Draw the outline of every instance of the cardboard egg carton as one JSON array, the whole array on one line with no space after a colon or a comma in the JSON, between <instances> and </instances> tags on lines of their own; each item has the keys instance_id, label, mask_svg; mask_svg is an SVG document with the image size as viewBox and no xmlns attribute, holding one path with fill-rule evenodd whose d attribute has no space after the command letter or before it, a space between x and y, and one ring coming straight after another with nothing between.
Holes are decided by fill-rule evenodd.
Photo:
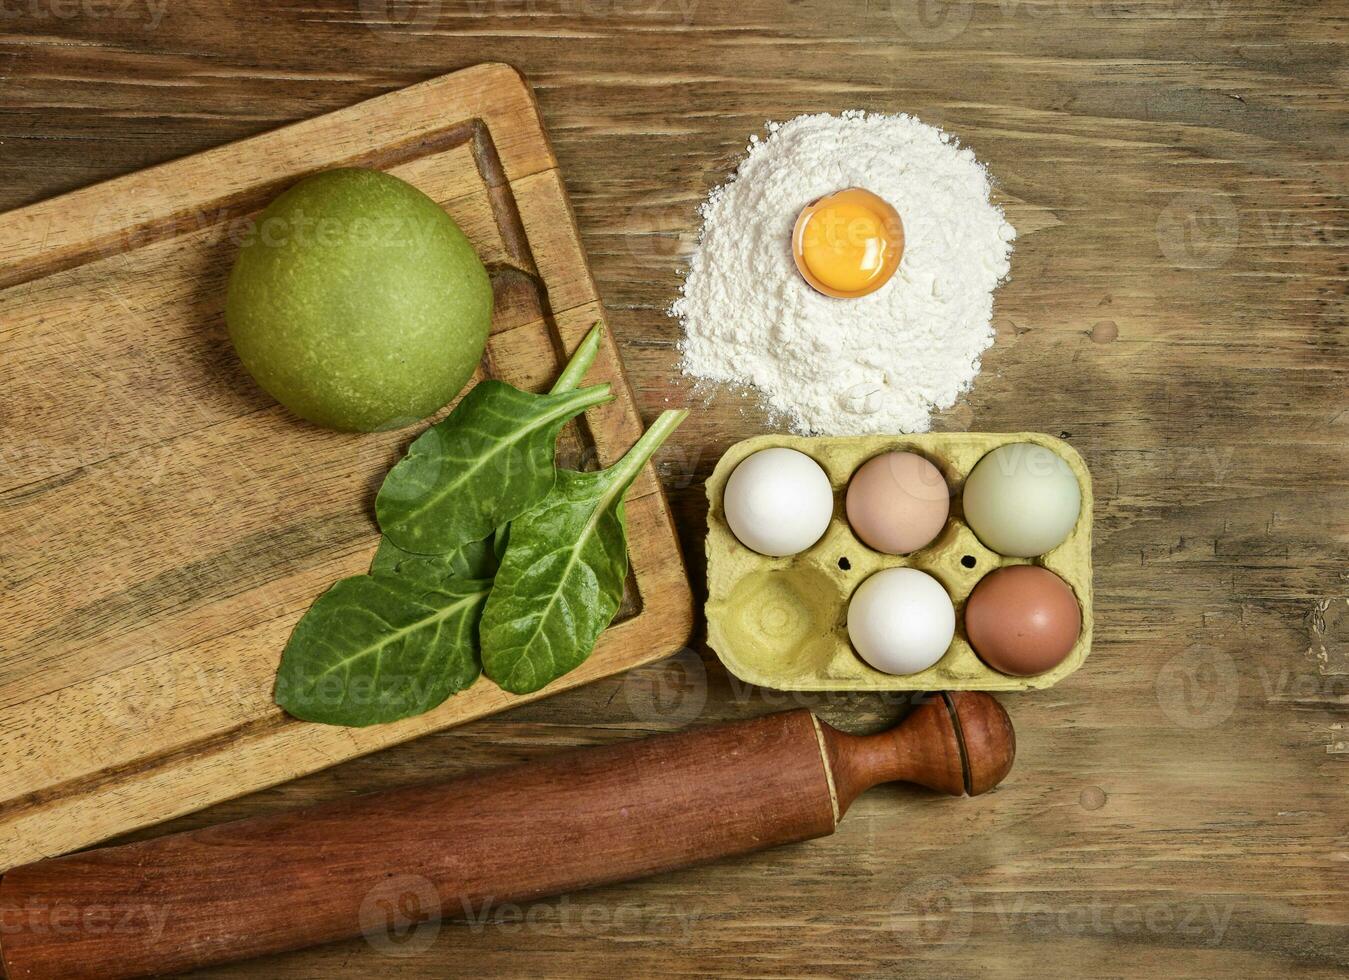
<instances>
[{"instance_id":1,"label":"cardboard egg carton","mask_svg":"<svg viewBox=\"0 0 1349 980\"><path fill-rule=\"evenodd\" d=\"M1010 691L1049 687L1076 670L1089 654L1093 629L1091 543L1093 502L1090 475L1080 455L1064 441L1039 433L937 433L920 435L814 438L771 434L742 441L725 452L705 486L709 502L707 548L709 598L706 607L709 643L729 671L748 683L783 690L965 690ZM1029 559L999 555L983 545L964 521L961 498L966 477L984 454L1004 444L1025 442L1044 446L1063 458L1078 479L1082 496L1078 520L1067 538L1049 553ZM1082 632L1064 662L1041 674L1025 677L1006 675L983 664L968 642L964 628L964 605L975 585L993 570L1015 564L1039 564L1060 576L1071 588L1082 610ZM828 475L835 496L830 525L819 541L799 554L780 558L764 556L741 544L727 525L721 501L726 482L738 464L753 453L773 446L795 449L814 459ZM853 591L873 573L890 567L915 567L935 577L949 592L956 609L956 633L939 662L913 675L893 675L874 669L853 651L846 628L847 610ZM862 543L846 521L844 503L848 482L858 467L873 457L889 451L912 451L932 461L944 476L952 494L950 514L943 530L930 545L907 556L881 554Z\"/></svg>"}]
</instances>

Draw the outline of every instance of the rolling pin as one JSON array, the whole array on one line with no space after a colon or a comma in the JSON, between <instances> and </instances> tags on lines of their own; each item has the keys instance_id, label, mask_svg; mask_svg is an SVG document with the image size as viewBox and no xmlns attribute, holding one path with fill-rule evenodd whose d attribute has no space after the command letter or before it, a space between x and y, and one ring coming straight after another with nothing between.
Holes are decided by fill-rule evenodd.
<instances>
[{"instance_id":1,"label":"rolling pin","mask_svg":"<svg viewBox=\"0 0 1349 980\"><path fill-rule=\"evenodd\" d=\"M0 956L9 980L64 980L127 977L181 971L360 935L381 908L398 908L408 887L425 917L467 917L500 902L516 903L831 834L856 795L878 783L902 780L954 795L983 793L1009 772L1015 752L1014 733L1004 709L987 694L955 693L930 697L890 731L863 737L836 731L803 708L736 723L579 750L441 783L411 787L38 862L10 870L0 881Z\"/></svg>"}]
</instances>

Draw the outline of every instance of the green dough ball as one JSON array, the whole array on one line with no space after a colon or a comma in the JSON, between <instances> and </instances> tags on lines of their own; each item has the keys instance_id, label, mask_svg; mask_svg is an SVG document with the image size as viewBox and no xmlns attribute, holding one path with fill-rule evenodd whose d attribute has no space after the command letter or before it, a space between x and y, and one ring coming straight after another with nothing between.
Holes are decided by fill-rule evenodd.
<instances>
[{"instance_id":1,"label":"green dough ball","mask_svg":"<svg viewBox=\"0 0 1349 980\"><path fill-rule=\"evenodd\" d=\"M369 431L398 427L430 415L454 398L482 358L491 318L493 292L485 269L465 235L440 206L412 185L380 171L341 169L310 176L283 193L264 210L241 250L229 279L225 314L230 337L245 367L265 390L297 415L321 425L344 430Z\"/></svg>"}]
</instances>

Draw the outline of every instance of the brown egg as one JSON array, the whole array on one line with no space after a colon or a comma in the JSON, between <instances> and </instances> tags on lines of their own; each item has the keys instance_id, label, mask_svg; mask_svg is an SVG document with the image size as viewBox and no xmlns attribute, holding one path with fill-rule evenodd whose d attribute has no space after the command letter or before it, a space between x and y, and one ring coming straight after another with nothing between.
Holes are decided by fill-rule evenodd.
<instances>
[{"instance_id":1,"label":"brown egg","mask_svg":"<svg viewBox=\"0 0 1349 980\"><path fill-rule=\"evenodd\" d=\"M973 649L987 665L1004 674L1026 676L1042 673L1061 663L1071 651L1081 631L1081 610L1071 589L1059 576L1039 566L1019 565L1001 568L984 577L977 585L967 601L964 616L966 634Z\"/></svg>"},{"instance_id":2,"label":"brown egg","mask_svg":"<svg viewBox=\"0 0 1349 980\"><path fill-rule=\"evenodd\" d=\"M874 549L889 554L907 554L925 547L940 533L948 517L950 502L950 490L937 467L920 455L908 452L889 452L868 460L852 476L846 496L846 510L848 521L858 538Z\"/></svg>"}]
</instances>

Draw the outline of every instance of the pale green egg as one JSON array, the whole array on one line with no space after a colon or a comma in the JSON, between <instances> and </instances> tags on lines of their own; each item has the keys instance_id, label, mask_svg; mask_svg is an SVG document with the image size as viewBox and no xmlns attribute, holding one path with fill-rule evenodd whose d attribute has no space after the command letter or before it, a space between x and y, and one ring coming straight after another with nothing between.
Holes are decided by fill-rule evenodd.
<instances>
[{"instance_id":1,"label":"pale green egg","mask_svg":"<svg viewBox=\"0 0 1349 980\"><path fill-rule=\"evenodd\" d=\"M969 526L986 546L1000 554L1016 557L1035 557L1051 551L1066 539L1076 524L1081 506L1081 488L1067 463L1052 450L1030 443L1011 443L993 450L980 459L966 480L963 495L964 516Z\"/></svg>"}]
</instances>

